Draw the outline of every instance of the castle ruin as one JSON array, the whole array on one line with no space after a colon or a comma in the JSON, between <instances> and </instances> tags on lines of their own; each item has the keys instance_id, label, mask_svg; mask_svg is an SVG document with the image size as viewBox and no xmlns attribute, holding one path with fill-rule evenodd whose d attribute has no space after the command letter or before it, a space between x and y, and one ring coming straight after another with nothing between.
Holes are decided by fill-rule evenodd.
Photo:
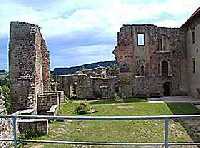
<instances>
[{"instance_id":1,"label":"castle ruin","mask_svg":"<svg viewBox=\"0 0 200 148\"><path fill-rule=\"evenodd\" d=\"M32 109L35 114L41 109L36 107L41 106L40 102L41 103L45 101L43 100L48 98L44 97L45 92L51 92L50 81L50 65L49 52L47 48L46 43L40 31L40 27L38 25L21 22L11 22L10 27L10 32L9 55L9 66L11 86L11 90L12 106L13 112L23 110ZM54 94L54 98L58 96ZM54 102L57 103L57 101Z\"/></svg>"},{"instance_id":2,"label":"castle ruin","mask_svg":"<svg viewBox=\"0 0 200 148\"><path fill-rule=\"evenodd\" d=\"M200 98L200 54L199 49L200 45L199 41L200 29L199 30L200 22L200 7L193 14L180 28L173 28L161 27L151 24L127 24L122 26L117 34L117 44L113 52L117 63L119 67L119 71L116 71L116 77L111 83L115 85L109 85L109 82L103 81L98 85L88 85L92 83L78 83L85 80L87 82L91 81L95 84L96 80L91 78L90 74L86 74L84 80L82 75L77 75L57 76L59 84L58 89L65 89L65 95L70 96L66 92L70 92L76 89L84 95L77 95L79 98L88 97L87 93L92 91L101 92L101 85L107 85L107 90L112 91L109 96L111 98L116 94L123 97L135 97L133 96L152 97L169 96L188 95L196 98ZM94 94L90 93L90 97L95 98ZM80 79L80 81L72 80L75 79ZM98 77L103 79L103 76Z\"/></svg>"},{"instance_id":3,"label":"castle ruin","mask_svg":"<svg viewBox=\"0 0 200 148\"><path fill-rule=\"evenodd\" d=\"M125 93L126 96L160 96L183 95L190 95L197 98L200 97L200 60L199 46L200 48L199 38L200 28L199 30L200 22L200 7L180 28L172 28L158 27L154 25L148 24L139 24L123 25L120 30L117 34L117 45L113 52L115 56L120 68L120 72L119 77L121 83L120 89L121 93Z\"/></svg>"}]
</instances>

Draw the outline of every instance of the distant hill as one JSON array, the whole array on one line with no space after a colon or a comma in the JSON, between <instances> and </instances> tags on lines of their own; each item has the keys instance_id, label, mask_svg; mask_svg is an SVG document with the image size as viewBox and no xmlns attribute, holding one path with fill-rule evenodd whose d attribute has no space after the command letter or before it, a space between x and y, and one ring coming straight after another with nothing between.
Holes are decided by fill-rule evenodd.
<instances>
[{"instance_id":1,"label":"distant hill","mask_svg":"<svg viewBox=\"0 0 200 148\"><path fill-rule=\"evenodd\" d=\"M53 74L56 75L64 75L76 73L78 71L79 71L84 68L85 69L93 69L99 67L99 66L108 67L112 66L116 64L116 61L102 61L104 62L100 62L89 64L85 64L80 66L76 66L67 68L55 68Z\"/></svg>"}]
</instances>

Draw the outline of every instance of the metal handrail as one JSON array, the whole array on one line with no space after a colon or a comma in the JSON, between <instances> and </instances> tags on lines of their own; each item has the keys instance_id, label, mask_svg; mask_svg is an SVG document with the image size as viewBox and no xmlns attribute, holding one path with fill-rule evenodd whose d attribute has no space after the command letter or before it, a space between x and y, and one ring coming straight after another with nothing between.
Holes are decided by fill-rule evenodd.
<instances>
[{"instance_id":1,"label":"metal handrail","mask_svg":"<svg viewBox=\"0 0 200 148\"><path fill-rule=\"evenodd\" d=\"M14 115L0 115L0 118L17 118L34 119L57 119L74 120L156 120L173 119L187 119L196 118L200 118L200 115L168 115L150 116L58 116L40 115L16 115L12 114Z\"/></svg>"},{"instance_id":2,"label":"metal handrail","mask_svg":"<svg viewBox=\"0 0 200 148\"><path fill-rule=\"evenodd\" d=\"M37 115L17 115L13 114L11 115L0 115L0 118L10 118L12 119L13 127L13 139L0 139L0 141L10 141L14 142L14 144L15 148L17 148L18 143L45 143L64 144L74 144L79 145L77 144L86 145L141 145L164 145L165 148L167 148L171 145L200 145L200 143L189 142L181 143L169 143L169 121L172 119L185 119L200 118L200 115L170 115L150 116L57 116ZM53 120L57 119L64 120L107 120L105 121L111 120L118 121L127 120L131 121L136 120L164 120L164 142L162 143L128 143L108 142L82 142L62 141L42 140L23 140L17 139L16 127L18 118L27 119L49 119Z\"/></svg>"}]
</instances>

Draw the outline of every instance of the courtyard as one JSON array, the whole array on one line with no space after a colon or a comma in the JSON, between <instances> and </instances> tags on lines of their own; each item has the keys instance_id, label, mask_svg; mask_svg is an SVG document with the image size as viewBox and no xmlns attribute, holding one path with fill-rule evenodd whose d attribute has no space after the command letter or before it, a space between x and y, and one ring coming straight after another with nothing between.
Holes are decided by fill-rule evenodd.
<instances>
[{"instance_id":1,"label":"courtyard","mask_svg":"<svg viewBox=\"0 0 200 148\"><path fill-rule=\"evenodd\" d=\"M42 140L56 140L75 141L110 142L116 142L147 143L158 143L163 142L164 137L163 130L164 126L163 121L71 121L54 121L50 123L49 131L49 135L36 138ZM165 115L196 114L200 114L200 111L193 105L189 103L173 103L157 102L150 103L145 100L147 99L140 99L133 98L125 100L116 102L116 100L106 100L86 101L96 112L85 115L92 116L104 116L102 115L111 116L141 116L148 115L146 116L157 115ZM188 142L190 141L197 142L199 137L199 133L194 130L192 126L190 121L170 120L170 130L169 135L170 142ZM59 115L77 115L75 111L76 108L82 101L68 101L62 104L59 111ZM31 147L40 147L49 148L57 147L61 148L70 147L72 146L66 145L38 144ZM193 125L197 122L193 121L192 123Z\"/></svg>"}]
</instances>

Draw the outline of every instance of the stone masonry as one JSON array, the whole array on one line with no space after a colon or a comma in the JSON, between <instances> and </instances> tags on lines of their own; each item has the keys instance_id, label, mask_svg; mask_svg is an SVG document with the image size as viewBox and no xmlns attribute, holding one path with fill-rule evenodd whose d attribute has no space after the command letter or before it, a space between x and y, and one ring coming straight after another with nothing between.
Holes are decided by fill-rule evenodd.
<instances>
[{"instance_id":1,"label":"stone masonry","mask_svg":"<svg viewBox=\"0 0 200 148\"><path fill-rule=\"evenodd\" d=\"M10 75L11 87L12 109L13 113L17 111L18 113L23 112L31 111L31 114L47 114L51 113L52 114L56 113L56 110L60 102L60 96L61 92L53 91L51 90L50 75L50 58L46 43L41 33L40 28L38 25L21 22L11 22L10 27L10 32L9 55L9 61Z\"/></svg>"},{"instance_id":2,"label":"stone masonry","mask_svg":"<svg viewBox=\"0 0 200 148\"><path fill-rule=\"evenodd\" d=\"M12 137L12 127L10 119L2 119L4 118L0 119L0 139L11 139ZM3 115L7 115L6 109L4 105L3 97L0 93L0 114ZM2 142L1 140L0 145L1 148L5 148L9 147L10 143L8 142Z\"/></svg>"},{"instance_id":3,"label":"stone masonry","mask_svg":"<svg viewBox=\"0 0 200 148\"><path fill-rule=\"evenodd\" d=\"M45 91L49 91L50 85L50 79L49 64L50 62L49 57L49 53L46 46L45 40L44 40L40 31L40 27L36 25L23 22L11 22L10 27L10 32L9 55L9 64L10 72L11 88L12 108L14 112L21 110L30 109L34 109L37 113L37 99L38 95L43 93Z\"/></svg>"},{"instance_id":4,"label":"stone masonry","mask_svg":"<svg viewBox=\"0 0 200 148\"><path fill-rule=\"evenodd\" d=\"M17 114L42 114L55 115L57 111L61 98L60 99L62 92L53 91L51 90L50 73L50 58L46 43L41 33L40 28L38 25L28 23L24 22L10 22L10 32L9 55L9 67L11 87L11 97L12 113ZM39 120L33 119L31 120L21 119L17 121L17 126L21 134L25 133L31 129L33 133L42 134L48 134L48 120Z\"/></svg>"},{"instance_id":5,"label":"stone masonry","mask_svg":"<svg viewBox=\"0 0 200 148\"><path fill-rule=\"evenodd\" d=\"M117 33L117 45L113 52L116 58L116 60L120 68L120 72L119 76L120 82L120 93L128 97L135 96L159 96L182 95L190 95L199 98L200 96L200 61L199 63L200 56L198 51L200 46L199 37L200 30L199 32L200 21L199 17L200 13L200 7L187 21L181 28L174 28L158 27L152 24L132 24L124 25L120 28L120 32Z\"/></svg>"},{"instance_id":6,"label":"stone masonry","mask_svg":"<svg viewBox=\"0 0 200 148\"><path fill-rule=\"evenodd\" d=\"M119 67L119 73L117 72L114 79L107 80L106 75L93 75L97 74L94 70L86 69L77 74L62 76L57 76L58 83L58 89L64 89L66 97L70 97L74 94L80 98L96 98L96 96L100 96L108 91L110 92L109 97L112 97L114 93L124 97L143 96L141 97L151 96L153 97L166 96L189 95L200 99L200 54L199 50L200 44L199 40L200 34L200 8L198 8L186 22L179 28L173 28L161 27L151 24L126 24L122 26L117 34L117 44L113 52ZM100 73L104 71L102 69Z\"/></svg>"},{"instance_id":7,"label":"stone masonry","mask_svg":"<svg viewBox=\"0 0 200 148\"><path fill-rule=\"evenodd\" d=\"M77 74L66 75L62 75L56 76L57 78L58 86L58 90L64 90L65 96L70 97L68 98L73 97L83 99L89 99L102 98L106 99L109 98L113 98L115 95L116 91L115 91L118 86L118 78L115 76L110 75L109 71L104 68L98 68L94 70L85 69L76 73Z\"/></svg>"},{"instance_id":8,"label":"stone masonry","mask_svg":"<svg viewBox=\"0 0 200 148\"><path fill-rule=\"evenodd\" d=\"M181 76L182 70L184 65L182 64L184 61L184 47L182 43L184 42L184 35L179 28L170 28L158 27L154 25L148 24L133 24L131 25L125 25L121 28L117 38L117 45L113 53L115 54L117 62L118 62L120 69L121 90L126 91L126 96L136 96L140 95L144 96L165 95L177 95L181 94L183 90L182 91L181 85L184 80ZM143 35L144 45L138 45L138 37L139 33ZM170 90L164 90L164 85L170 88ZM126 83L123 82L126 77Z\"/></svg>"},{"instance_id":9,"label":"stone masonry","mask_svg":"<svg viewBox=\"0 0 200 148\"><path fill-rule=\"evenodd\" d=\"M194 97L199 98L200 98L200 16L200 8L198 8L186 22L187 23L183 24L181 28L184 33L186 50L185 52L186 58L186 62L185 64L187 77L186 81L187 91L188 89L188 94Z\"/></svg>"}]
</instances>

